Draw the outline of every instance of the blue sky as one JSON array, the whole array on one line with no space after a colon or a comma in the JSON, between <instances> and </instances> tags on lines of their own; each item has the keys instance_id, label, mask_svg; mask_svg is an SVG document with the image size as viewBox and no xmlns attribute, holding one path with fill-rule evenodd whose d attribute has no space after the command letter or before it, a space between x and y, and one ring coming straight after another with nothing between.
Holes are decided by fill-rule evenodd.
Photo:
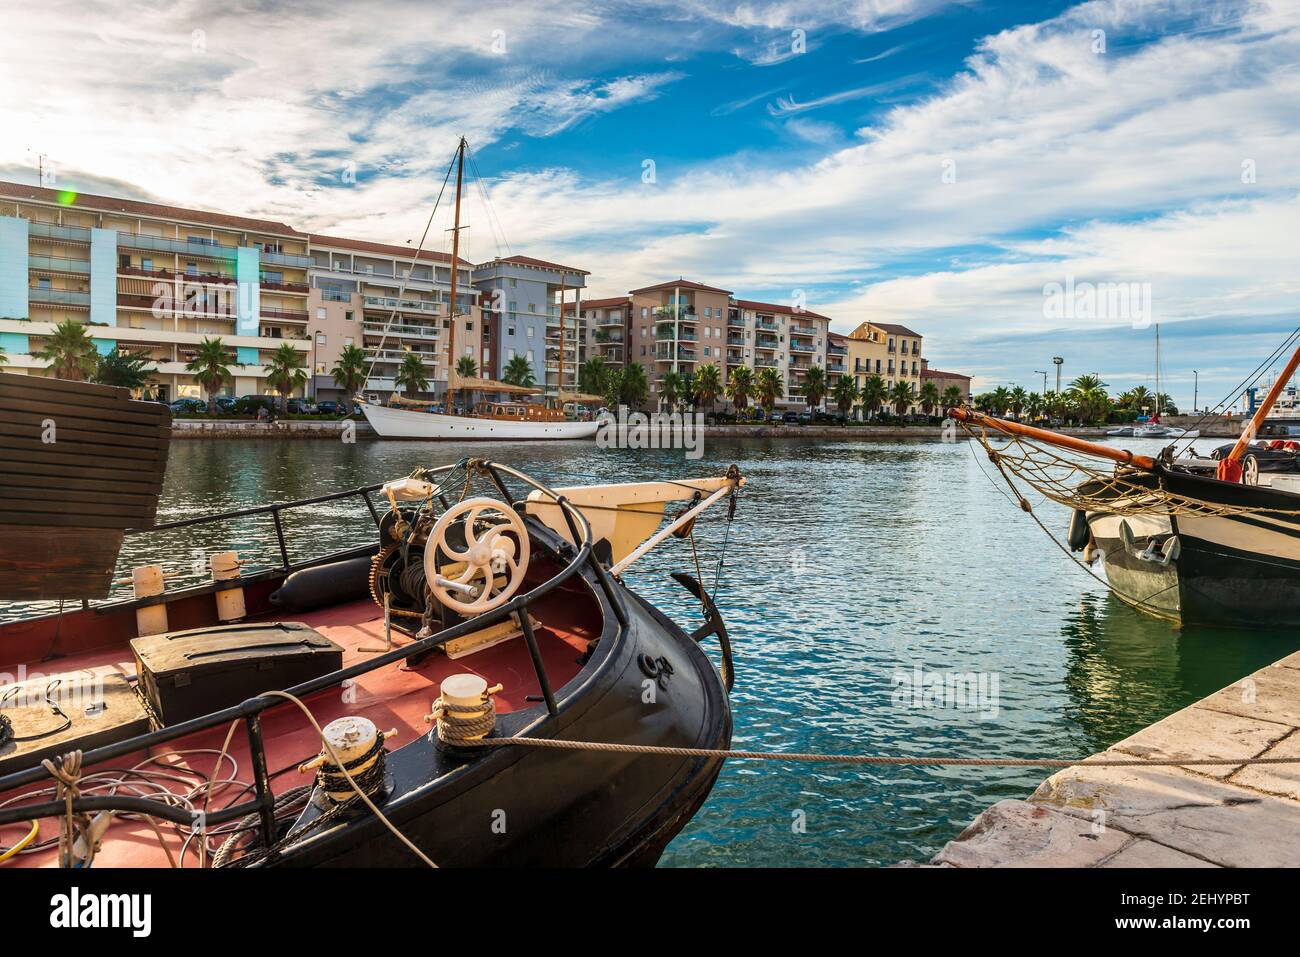
<instances>
[{"instance_id":1,"label":"blue sky","mask_svg":"<svg viewBox=\"0 0 1300 957\"><path fill-rule=\"evenodd\" d=\"M160 0L123 9L118 3L54 0L11 16L0 45L1 108L0 177L31 180L41 152L65 186L284 219L296 226L400 243L419 235L458 135L469 137L481 177L466 198L471 257L518 251L591 269L591 293L609 295L679 274L778 302L801 295L843 332L865 319L904 323L923 333L932 365L975 374L978 388L1013 382L1037 389L1053 354L1066 357L1066 375L1098 371L1116 390L1153 380L1153 318L1162 324L1164 381L1180 404L1191 404L1193 368L1200 370L1200 397L1220 398L1299 322L1300 258L1294 238L1300 205L1300 12L1294 2L1007 3L990 0L664 0L526 3L390 0L340 6L323 0ZM1109 307L1052 314L1048 290L1063 284L1120 287L1151 307L1138 318Z\"/></svg>"}]
</instances>

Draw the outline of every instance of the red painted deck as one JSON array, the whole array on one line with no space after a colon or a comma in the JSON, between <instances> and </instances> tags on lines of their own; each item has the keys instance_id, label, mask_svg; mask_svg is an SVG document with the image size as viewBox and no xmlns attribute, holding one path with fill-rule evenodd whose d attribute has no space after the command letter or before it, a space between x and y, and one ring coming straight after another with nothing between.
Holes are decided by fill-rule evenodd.
<instances>
[{"instance_id":1,"label":"red painted deck","mask_svg":"<svg viewBox=\"0 0 1300 957\"><path fill-rule=\"evenodd\" d=\"M362 676L351 689L321 692L306 701L321 726L342 715L364 715L382 730L398 729L391 748L400 747L429 732L425 720L443 678L454 673L473 673L505 688L496 697L497 710L503 713L534 706L524 698L541 693L524 640L517 638L453 662L440 653L424 659L416 669L394 664ZM552 685L558 689L580 671L577 658L600 632L599 610L582 585L571 582L532 604L531 613L542 623L536 634ZM374 657L357 649L383 646L383 615L367 600L294 616L263 615L259 618L303 621L344 648L344 666ZM295 766L319 753L319 738L298 710L288 702L263 714L263 731L270 773ZM167 867L158 838L146 821L115 818L94 861L95 866ZM129 648L121 645L74 654L54 661L28 663L29 670L48 673L87 670L133 674L136 667ZM213 752L165 757L152 767L179 766L210 775L227 728L181 738L157 749L159 754L206 748ZM235 731L230 753L238 763L238 784L217 791L210 802L213 809L248 797L237 792L252 778L246 736L242 721ZM0 867L57 865L57 846L39 852L20 854ZM310 776L291 770L272 778L276 794L310 782ZM184 839L171 824L159 820L159 827L174 856L179 859ZM12 826L0 832L0 847L10 847L26 833L27 827ZM42 820L39 841L56 838L60 829L57 818ZM128 769L151 757L146 752L114 762L115 769ZM182 866L197 866L197 846L191 841ZM167 783L174 792L184 793L190 786L178 780ZM394 632L395 643L407 643L411 639ZM222 777L231 777L229 763L223 763ZM106 769L86 768L85 776ZM248 688L250 697L266 689ZM4 794L0 802L6 802L16 795ZM132 793L124 786L118 793Z\"/></svg>"}]
</instances>

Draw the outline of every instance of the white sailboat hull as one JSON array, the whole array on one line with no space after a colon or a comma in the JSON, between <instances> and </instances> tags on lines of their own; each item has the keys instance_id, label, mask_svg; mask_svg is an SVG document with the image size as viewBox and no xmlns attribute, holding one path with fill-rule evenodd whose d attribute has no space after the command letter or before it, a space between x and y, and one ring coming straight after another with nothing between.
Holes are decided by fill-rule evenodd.
<instances>
[{"instance_id":1,"label":"white sailboat hull","mask_svg":"<svg viewBox=\"0 0 1300 957\"><path fill-rule=\"evenodd\" d=\"M385 438L404 438L434 440L579 440L595 437L600 422L531 422L448 415L364 403L362 410L368 422L378 435Z\"/></svg>"}]
</instances>

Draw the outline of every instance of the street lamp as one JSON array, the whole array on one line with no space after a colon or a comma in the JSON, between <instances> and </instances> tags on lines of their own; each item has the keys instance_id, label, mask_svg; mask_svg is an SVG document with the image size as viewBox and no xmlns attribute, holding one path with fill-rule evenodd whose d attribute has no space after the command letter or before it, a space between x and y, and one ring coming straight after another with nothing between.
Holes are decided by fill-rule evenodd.
<instances>
[{"instance_id":1,"label":"street lamp","mask_svg":"<svg viewBox=\"0 0 1300 957\"><path fill-rule=\"evenodd\" d=\"M1197 414L1198 408L1198 370L1193 369L1194 377L1194 391L1193 414Z\"/></svg>"},{"instance_id":2,"label":"street lamp","mask_svg":"<svg viewBox=\"0 0 1300 957\"><path fill-rule=\"evenodd\" d=\"M1052 361L1056 369L1056 393L1059 394L1061 390L1061 374L1063 362L1064 361L1063 357L1055 356Z\"/></svg>"},{"instance_id":3,"label":"street lamp","mask_svg":"<svg viewBox=\"0 0 1300 957\"><path fill-rule=\"evenodd\" d=\"M1047 393L1047 384L1048 372L1040 370L1035 370L1034 374L1039 374L1043 376L1044 385L1043 386L1043 394L1046 395Z\"/></svg>"}]
</instances>

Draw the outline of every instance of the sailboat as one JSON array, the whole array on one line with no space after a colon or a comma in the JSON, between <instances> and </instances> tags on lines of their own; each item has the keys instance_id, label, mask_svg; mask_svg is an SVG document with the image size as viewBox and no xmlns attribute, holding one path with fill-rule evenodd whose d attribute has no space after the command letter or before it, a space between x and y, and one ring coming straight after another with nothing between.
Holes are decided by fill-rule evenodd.
<instances>
[{"instance_id":1,"label":"sailboat","mask_svg":"<svg viewBox=\"0 0 1300 957\"><path fill-rule=\"evenodd\" d=\"M1199 430L1186 430L1176 427L1166 426L1161 423L1162 405L1162 395L1160 389L1160 348L1159 323L1155 324L1155 345L1156 361L1155 382L1156 412L1149 422L1133 427L1131 435L1136 438L1199 438ZM1106 433L1110 435L1123 434L1116 431Z\"/></svg>"},{"instance_id":2,"label":"sailboat","mask_svg":"<svg viewBox=\"0 0 1300 957\"><path fill-rule=\"evenodd\" d=\"M563 392L563 363L565 327L562 285L560 309L560 370L557 409L526 400L527 396L541 395L543 390L485 378L462 376L455 369L455 343L458 318L457 297L462 186L467 142L461 137L455 154L456 176L455 207L451 255L452 261L447 350L448 382L445 411L436 411L432 402L411 399L394 392L388 405L362 398L361 408L369 424L380 437L437 440L572 440L593 438L601 425L599 420L569 420L564 410L564 402L572 397ZM454 399L458 391L505 397L481 401L463 412L457 412Z\"/></svg>"},{"instance_id":3,"label":"sailboat","mask_svg":"<svg viewBox=\"0 0 1300 957\"><path fill-rule=\"evenodd\" d=\"M1066 543L1090 565L1099 562L1115 595L1145 613L1187 624L1279 626L1300 624L1300 493L1250 482L1250 446L1300 362L1298 347L1231 449L1210 466L1202 459L1173 457L1169 448L1150 456L992 417L964 407L948 411L982 444L1027 513L1036 511L1020 485L1073 510Z\"/></svg>"}]
</instances>

